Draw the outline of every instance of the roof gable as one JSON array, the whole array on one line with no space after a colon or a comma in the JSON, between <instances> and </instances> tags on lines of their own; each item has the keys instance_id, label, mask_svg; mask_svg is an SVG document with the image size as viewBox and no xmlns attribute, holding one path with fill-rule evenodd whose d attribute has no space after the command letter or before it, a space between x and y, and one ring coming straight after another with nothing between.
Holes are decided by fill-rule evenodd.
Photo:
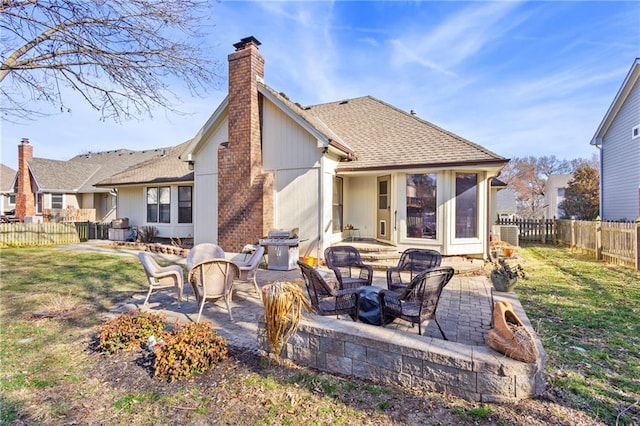
<instances>
[{"instance_id":1,"label":"roof gable","mask_svg":"<svg viewBox=\"0 0 640 426\"><path fill-rule=\"evenodd\" d=\"M0 192L5 193L13 193L13 183L15 179L16 171L10 167L4 164L0 163Z\"/></svg>"},{"instance_id":2,"label":"roof gable","mask_svg":"<svg viewBox=\"0 0 640 426\"><path fill-rule=\"evenodd\" d=\"M633 87L640 78L640 58L636 58L609 108L591 140L590 145L600 145L604 136L605 135L620 109L626 100Z\"/></svg>"}]
</instances>

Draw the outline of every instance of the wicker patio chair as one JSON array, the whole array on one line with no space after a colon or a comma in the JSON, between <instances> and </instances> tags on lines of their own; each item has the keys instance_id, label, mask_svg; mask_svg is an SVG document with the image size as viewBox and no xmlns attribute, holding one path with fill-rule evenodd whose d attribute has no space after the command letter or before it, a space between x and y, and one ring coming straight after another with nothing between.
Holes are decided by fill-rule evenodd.
<instances>
[{"instance_id":1,"label":"wicker patio chair","mask_svg":"<svg viewBox=\"0 0 640 426\"><path fill-rule=\"evenodd\" d=\"M248 245L244 247L243 251L231 260L239 267L239 276L237 277L237 281L246 282L252 282L258 295L261 296L260 288L257 282L257 273L259 266L262 261L265 252L265 248L260 245Z\"/></svg>"},{"instance_id":2,"label":"wicker patio chair","mask_svg":"<svg viewBox=\"0 0 640 426\"><path fill-rule=\"evenodd\" d=\"M399 291L395 291L384 289L380 290L378 294L382 324L388 323L385 317L390 316L403 319L413 324L418 323L418 333L422 335L421 324L427 320L434 319L442 335L443 339L447 339L436 317L437 306L443 289L454 275L454 269L450 267L438 267L426 270L414 277L407 287Z\"/></svg>"},{"instance_id":3,"label":"wicker patio chair","mask_svg":"<svg viewBox=\"0 0 640 426\"><path fill-rule=\"evenodd\" d=\"M209 243L201 243L197 244L190 249L187 255L186 260L187 270L191 270L194 265L202 262L207 260L218 259L225 259L225 253L223 249L219 246L215 244Z\"/></svg>"},{"instance_id":4,"label":"wicker patio chair","mask_svg":"<svg viewBox=\"0 0 640 426\"><path fill-rule=\"evenodd\" d=\"M407 287L409 282L417 275L428 269L441 266L442 257L438 250L411 248L403 252L397 266L388 268L387 271L387 287L391 290L401 290Z\"/></svg>"},{"instance_id":5,"label":"wicker patio chair","mask_svg":"<svg viewBox=\"0 0 640 426\"><path fill-rule=\"evenodd\" d=\"M325 280L316 269L302 262L298 262L308 293L311 303L317 313L324 316L333 315L348 314L354 321L358 322L359 306L359 293L357 289L339 289L339 283Z\"/></svg>"},{"instance_id":6,"label":"wicker patio chair","mask_svg":"<svg viewBox=\"0 0 640 426\"><path fill-rule=\"evenodd\" d=\"M334 272L339 283L341 289L346 289L355 288L372 284L373 270L372 266L363 264L359 251L355 247L343 245L329 247L325 250L324 255L327 266Z\"/></svg>"},{"instance_id":7,"label":"wicker patio chair","mask_svg":"<svg viewBox=\"0 0 640 426\"><path fill-rule=\"evenodd\" d=\"M152 291L165 288L176 287L178 291L178 298L180 302L183 297L184 271L182 267L178 265L160 266L155 260L151 254L147 252L139 252L138 257L145 271L149 286L149 290L143 305L148 303Z\"/></svg>"},{"instance_id":8,"label":"wicker patio chair","mask_svg":"<svg viewBox=\"0 0 640 426\"><path fill-rule=\"evenodd\" d=\"M224 297L231 322L233 320L232 311L230 305L232 294L233 281L239 274L239 269L233 262L223 259L211 259L196 264L190 269L188 279L192 286L199 306L198 316L196 322L199 322L205 302L208 300L214 301Z\"/></svg>"}]
</instances>

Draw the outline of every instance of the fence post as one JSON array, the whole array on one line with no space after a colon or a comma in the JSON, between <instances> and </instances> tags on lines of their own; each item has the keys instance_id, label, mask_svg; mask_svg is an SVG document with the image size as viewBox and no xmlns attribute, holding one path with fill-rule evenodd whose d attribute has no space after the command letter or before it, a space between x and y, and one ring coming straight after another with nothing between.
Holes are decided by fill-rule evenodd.
<instances>
[{"instance_id":1,"label":"fence post","mask_svg":"<svg viewBox=\"0 0 640 426\"><path fill-rule=\"evenodd\" d=\"M595 228L595 246L596 260L601 260L602 258L602 232L601 219L599 215L594 222Z\"/></svg>"},{"instance_id":2,"label":"fence post","mask_svg":"<svg viewBox=\"0 0 640 426\"><path fill-rule=\"evenodd\" d=\"M557 246L558 230L558 228L556 216L554 216L552 220L552 237L553 245L556 246Z\"/></svg>"},{"instance_id":3,"label":"fence post","mask_svg":"<svg viewBox=\"0 0 640 426\"><path fill-rule=\"evenodd\" d=\"M546 229L545 225L546 219L545 221L544 215L540 220L540 225L538 228L540 232L540 241L543 246L546 242Z\"/></svg>"},{"instance_id":4,"label":"fence post","mask_svg":"<svg viewBox=\"0 0 640 426\"><path fill-rule=\"evenodd\" d=\"M635 265L637 270L640 270L640 216L635 220L636 228L636 244L635 251L636 249L635 256Z\"/></svg>"},{"instance_id":5,"label":"fence post","mask_svg":"<svg viewBox=\"0 0 640 426\"><path fill-rule=\"evenodd\" d=\"M575 216L571 216L570 222L571 226L571 248L575 248L576 244L575 227L575 225L576 221Z\"/></svg>"}]
</instances>

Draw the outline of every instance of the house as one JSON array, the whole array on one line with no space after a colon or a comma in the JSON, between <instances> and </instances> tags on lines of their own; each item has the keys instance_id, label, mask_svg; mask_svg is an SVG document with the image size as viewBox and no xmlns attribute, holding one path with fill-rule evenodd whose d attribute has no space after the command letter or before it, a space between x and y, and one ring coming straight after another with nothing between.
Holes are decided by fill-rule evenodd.
<instances>
[{"instance_id":1,"label":"house","mask_svg":"<svg viewBox=\"0 0 640 426\"><path fill-rule=\"evenodd\" d=\"M544 201L545 217L549 219L552 218L562 218L566 216L563 210L558 206L564 199L565 191L573 177L573 174L551 174L545 183L544 192Z\"/></svg>"},{"instance_id":2,"label":"house","mask_svg":"<svg viewBox=\"0 0 640 426\"><path fill-rule=\"evenodd\" d=\"M623 83L597 129L590 143L600 149L600 217L605 220L634 220L640 216L640 64L640 58L636 58Z\"/></svg>"},{"instance_id":3,"label":"house","mask_svg":"<svg viewBox=\"0 0 640 426\"><path fill-rule=\"evenodd\" d=\"M157 236L161 238L193 238L194 233L193 218L193 172L188 164L180 160L179 156L186 147L188 142L166 149L160 157L155 156L128 169L102 180L95 185L100 188L109 188L117 193L117 204L116 208L118 217L126 217L131 227L153 226L157 232ZM202 222L207 220L207 215L205 211L201 217Z\"/></svg>"},{"instance_id":4,"label":"house","mask_svg":"<svg viewBox=\"0 0 640 426\"><path fill-rule=\"evenodd\" d=\"M5 215L12 214L15 209L15 193L12 185L16 171L10 167L0 163L0 215Z\"/></svg>"},{"instance_id":5,"label":"house","mask_svg":"<svg viewBox=\"0 0 640 426\"><path fill-rule=\"evenodd\" d=\"M494 178L491 182L490 212L489 217L491 224L495 224L502 220L515 220L517 211L516 195L514 190L508 187L508 184L498 178Z\"/></svg>"},{"instance_id":6,"label":"house","mask_svg":"<svg viewBox=\"0 0 640 426\"><path fill-rule=\"evenodd\" d=\"M123 149L78 155L67 161L38 158L33 156L33 147L28 139L23 139L18 146L18 170L11 186L15 188L16 200L16 216L22 221L97 221L106 222L115 218L115 205L116 195L112 188L98 188L93 185L97 182L149 159L162 157L165 151L161 149L142 151L134 151Z\"/></svg>"},{"instance_id":7,"label":"house","mask_svg":"<svg viewBox=\"0 0 640 426\"><path fill-rule=\"evenodd\" d=\"M193 139L187 142L181 157L193 170L194 242L215 242L228 251L239 251L246 243L255 243L272 229L297 229L300 240L300 255L321 257L325 248L346 238L345 224L354 226L362 237L397 246L399 251L407 247L433 248L445 255L468 255L482 257L487 255L490 223L490 182L509 160L418 117L370 96L366 96L311 106L302 106L264 83L264 59L258 49L260 42L252 36L233 44L236 50L228 56L229 74L228 94Z\"/></svg>"}]
</instances>

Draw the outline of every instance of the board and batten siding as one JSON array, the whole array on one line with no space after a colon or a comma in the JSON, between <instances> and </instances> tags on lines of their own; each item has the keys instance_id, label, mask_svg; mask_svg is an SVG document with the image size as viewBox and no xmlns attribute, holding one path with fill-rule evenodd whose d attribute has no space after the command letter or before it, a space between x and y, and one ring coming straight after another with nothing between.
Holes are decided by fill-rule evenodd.
<instances>
[{"instance_id":1,"label":"board and batten siding","mask_svg":"<svg viewBox=\"0 0 640 426\"><path fill-rule=\"evenodd\" d=\"M322 190L321 167L320 161L322 154L322 149L318 147L317 139L266 98L263 105L263 124L262 131L263 147L262 151L264 171L274 173L274 227L282 229L298 228L301 241L299 249L301 256L317 256L320 237L320 194Z\"/></svg>"},{"instance_id":2,"label":"board and batten siding","mask_svg":"<svg viewBox=\"0 0 640 426\"><path fill-rule=\"evenodd\" d=\"M632 139L632 128L640 124L640 81L638 79L603 138L602 147L602 206L603 220L618 220L622 219L633 220L639 215L640 161L640 138Z\"/></svg>"},{"instance_id":3,"label":"board and batten siding","mask_svg":"<svg viewBox=\"0 0 640 426\"><path fill-rule=\"evenodd\" d=\"M220 123L218 127L212 131L209 139L199 151L195 152L193 201L194 243L218 242L218 150L221 143L228 141L228 120L226 116Z\"/></svg>"}]
</instances>

